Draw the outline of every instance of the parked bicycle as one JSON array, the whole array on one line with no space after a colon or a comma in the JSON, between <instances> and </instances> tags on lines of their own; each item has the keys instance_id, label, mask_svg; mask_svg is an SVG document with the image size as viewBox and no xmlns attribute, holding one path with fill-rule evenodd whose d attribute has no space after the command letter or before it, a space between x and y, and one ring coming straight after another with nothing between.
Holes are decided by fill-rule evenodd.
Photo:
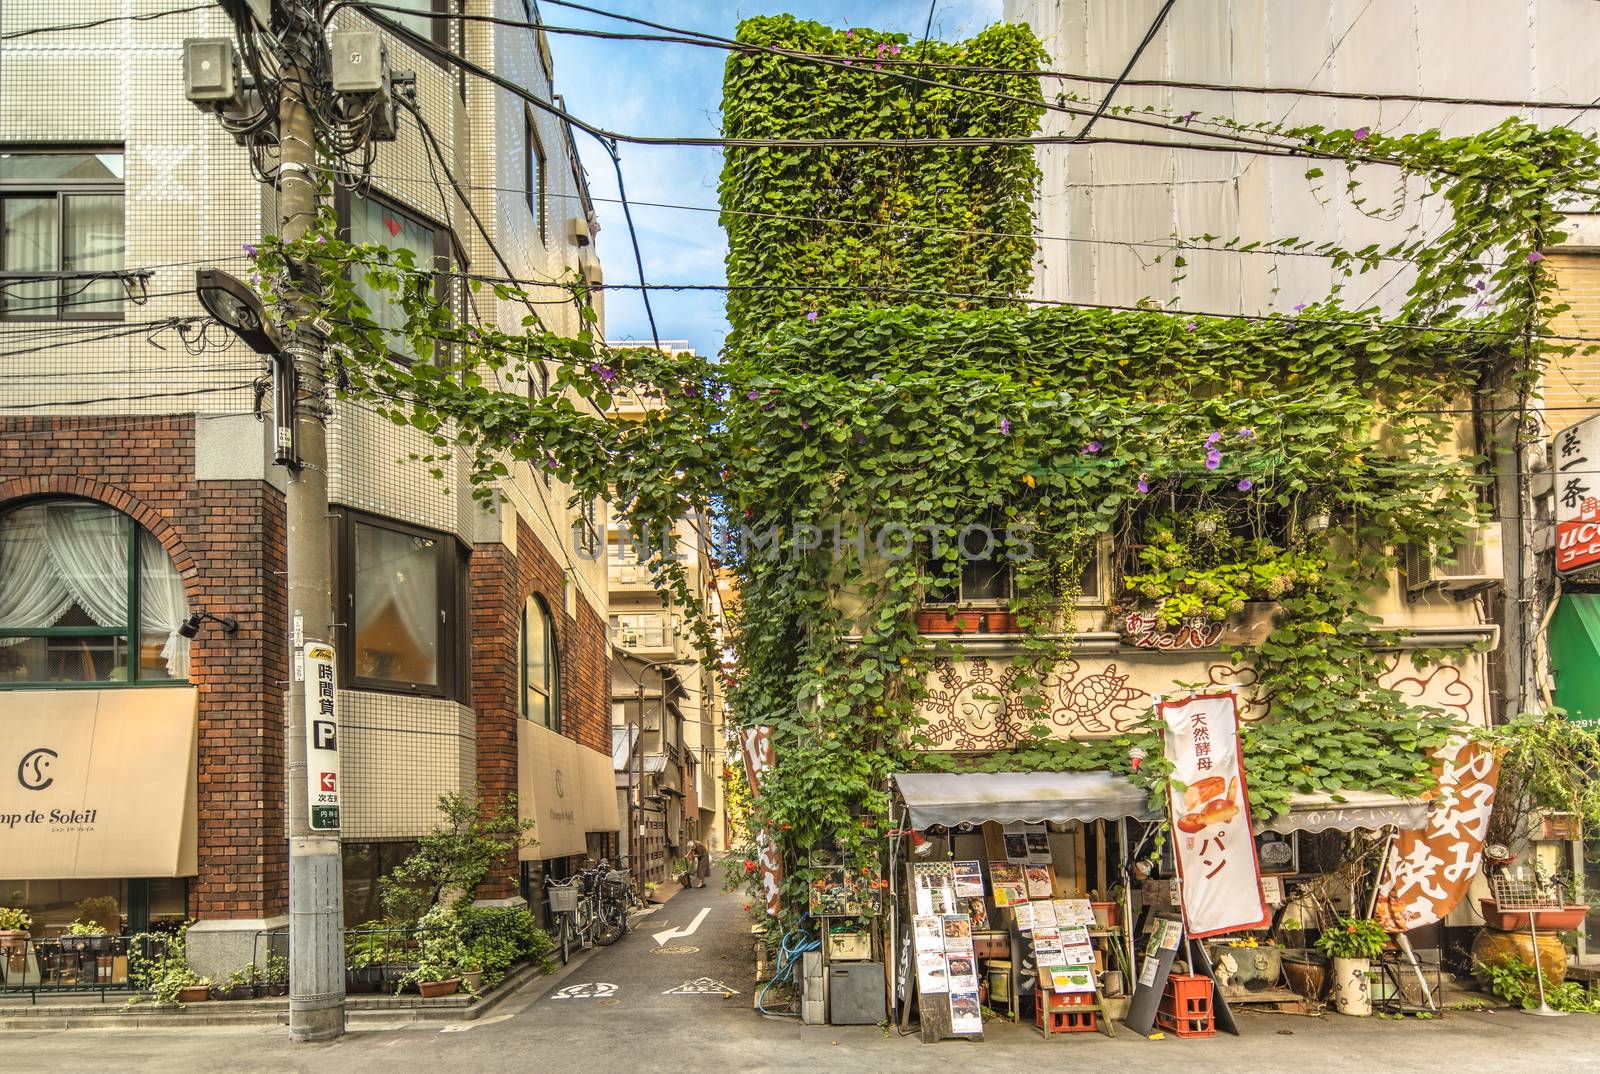
<instances>
[{"instance_id":1,"label":"parked bicycle","mask_svg":"<svg viewBox=\"0 0 1600 1074\"><path fill-rule=\"evenodd\" d=\"M568 963L572 949L587 946L590 927L590 908L583 896L582 875L560 881L546 877L547 896L552 922L552 938L564 964Z\"/></svg>"},{"instance_id":2,"label":"parked bicycle","mask_svg":"<svg viewBox=\"0 0 1600 1074\"><path fill-rule=\"evenodd\" d=\"M573 950L593 945L609 946L622 937L628 930L628 900L629 876L626 870L612 870L605 860L564 880L546 879L547 896L552 922L552 937L565 965Z\"/></svg>"}]
</instances>

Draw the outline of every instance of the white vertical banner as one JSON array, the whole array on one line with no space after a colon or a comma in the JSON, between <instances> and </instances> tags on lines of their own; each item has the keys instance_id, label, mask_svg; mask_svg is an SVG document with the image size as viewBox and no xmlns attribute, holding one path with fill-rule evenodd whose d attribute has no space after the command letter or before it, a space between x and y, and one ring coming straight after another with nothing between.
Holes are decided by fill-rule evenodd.
<instances>
[{"instance_id":1,"label":"white vertical banner","mask_svg":"<svg viewBox=\"0 0 1600 1074\"><path fill-rule=\"evenodd\" d=\"M1173 769L1169 803L1175 854L1180 880L1186 931L1193 938L1268 927L1271 915L1263 897L1239 744L1236 696L1230 691L1161 701L1158 707L1164 723L1164 745Z\"/></svg>"},{"instance_id":2,"label":"white vertical banner","mask_svg":"<svg viewBox=\"0 0 1600 1074\"><path fill-rule=\"evenodd\" d=\"M302 650L305 673L303 681L307 746L307 783L310 828L319 831L338 831L341 825L340 806L337 698L335 654L331 644L313 642L305 644Z\"/></svg>"}]
</instances>

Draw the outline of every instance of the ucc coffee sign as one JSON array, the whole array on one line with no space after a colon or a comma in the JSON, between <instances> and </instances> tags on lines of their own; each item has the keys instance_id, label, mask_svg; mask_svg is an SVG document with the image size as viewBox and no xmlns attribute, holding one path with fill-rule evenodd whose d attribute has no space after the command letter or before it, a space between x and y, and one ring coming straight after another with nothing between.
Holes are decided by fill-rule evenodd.
<instances>
[{"instance_id":1,"label":"ucc coffee sign","mask_svg":"<svg viewBox=\"0 0 1600 1074\"><path fill-rule=\"evenodd\" d=\"M181 876L195 873L195 808L196 690L187 687L145 689L24 691L10 693L0 717L0 865L8 877L35 880L81 878Z\"/></svg>"}]
</instances>

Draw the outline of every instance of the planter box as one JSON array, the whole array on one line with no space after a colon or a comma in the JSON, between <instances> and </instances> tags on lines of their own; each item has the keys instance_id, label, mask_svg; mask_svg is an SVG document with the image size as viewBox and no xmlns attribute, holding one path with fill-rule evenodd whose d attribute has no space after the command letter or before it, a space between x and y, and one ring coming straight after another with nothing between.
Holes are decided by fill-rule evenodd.
<instances>
[{"instance_id":1,"label":"planter box","mask_svg":"<svg viewBox=\"0 0 1600 1074\"><path fill-rule=\"evenodd\" d=\"M1102 929L1112 929L1119 928L1122 923L1122 904L1115 902L1091 902L1095 919L1096 927Z\"/></svg>"},{"instance_id":2,"label":"planter box","mask_svg":"<svg viewBox=\"0 0 1600 1074\"><path fill-rule=\"evenodd\" d=\"M26 945L26 940L30 937L31 933L25 930L5 930L0 932L0 950L23 949Z\"/></svg>"},{"instance_id":3,"label":"planter box","mask_svg":"<svg viewBox=\"0 0 1600 1074\"><path fill-rule=\"evenodd\" d=\"M213 987L211 994L212 998L219 1000L241 1000L254 998L254 990L252 985L245 984L235 986L221 987Z\"/></svg>"},{"instance_id":4,"label":"planter box","mask_svg":"<svg viewBox=\"0 0 1600 1074\"><path fill-rule=\"evenodd\" d=\"M460 978L451 978L446 980L429 982L419 982L418 989L423 998L440 998L456 993L461 983Z\"/></svg>"},{"instance_id":5,"label":"planter box","mask_svg":"<svg viewBox=\"0 0 1600 1074\"><path fill-rule=\"evenodd\" d=\"M184 1004L202 1002L210 999L211 991L209 986L200 985L184 988L178 992L178 1002Z\"/></svg>"},{"instance_id":6,"label":"planter box","mask_svg":"<svg viewBox=\"0 0 1600 1074\"><path fill-rule=\"evenodd\" d=\"M920 610L916 616L916 624L919 631L925 634L974 634L983 631L985 613L974 611L961 611L943 608L933 608Z\"/></svg>"},{"instance_id":7,"label":"planter box","mask_svg":"<svg viewBox=\"0 0 1600 1074\"><path fill-rule=\"evenodd\" d=\"M1589 909L1586 905L1569 905L1560 910L1544 910L1535 912L1535 925L1540 930L1560 931L1581 928ZM1501 911L1493 898L1482 898L1479 903L1486 925L1490 928L1505 931L1525 930L1529 927L1529 913L1524 911L1510 912Z\"/></svg>"}]
</instances>

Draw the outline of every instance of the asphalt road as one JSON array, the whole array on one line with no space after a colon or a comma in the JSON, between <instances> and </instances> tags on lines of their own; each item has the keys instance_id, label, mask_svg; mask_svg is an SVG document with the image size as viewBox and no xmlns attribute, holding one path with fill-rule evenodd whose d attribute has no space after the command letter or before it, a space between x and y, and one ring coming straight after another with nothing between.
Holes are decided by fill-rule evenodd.
<instances>
[{"instance_id":1,"label":"asphalt road","mask_svg":"<svg viewBox=\"0 0 1600 1074\"><path fill-rule=\"evenodd\" d=\"M524 991L477 1022L370 1027L356 1019L349 1035L328 1045L290 1045L283 1027L0 1032L0 1069L183 1072L293 1071L320 1074L570 1071L627 1072L915 1072L1081 1067L1113 1074L1143 1074L1198 1066L1242 1072L1300 1070L1312 1074L1435 1074L1450 1070L1491 1070L1499 1074L1600 1071L1595 1043L1600 1017L1579 1015L1547 1020L1511 1013L1452 1012L1429 1022L1245 1015L1240 1038L1147 1041L1122 1030L1115 1040L1088 1034L1046 1041L1030 1027L990 1022L983 1042L949 1041L932 1046L873 1027L810 1027L753 1013L749 926L739 896L707 889L681 892L614 947L593 951L564 974Z\"/></svg>"}]
</instances>

